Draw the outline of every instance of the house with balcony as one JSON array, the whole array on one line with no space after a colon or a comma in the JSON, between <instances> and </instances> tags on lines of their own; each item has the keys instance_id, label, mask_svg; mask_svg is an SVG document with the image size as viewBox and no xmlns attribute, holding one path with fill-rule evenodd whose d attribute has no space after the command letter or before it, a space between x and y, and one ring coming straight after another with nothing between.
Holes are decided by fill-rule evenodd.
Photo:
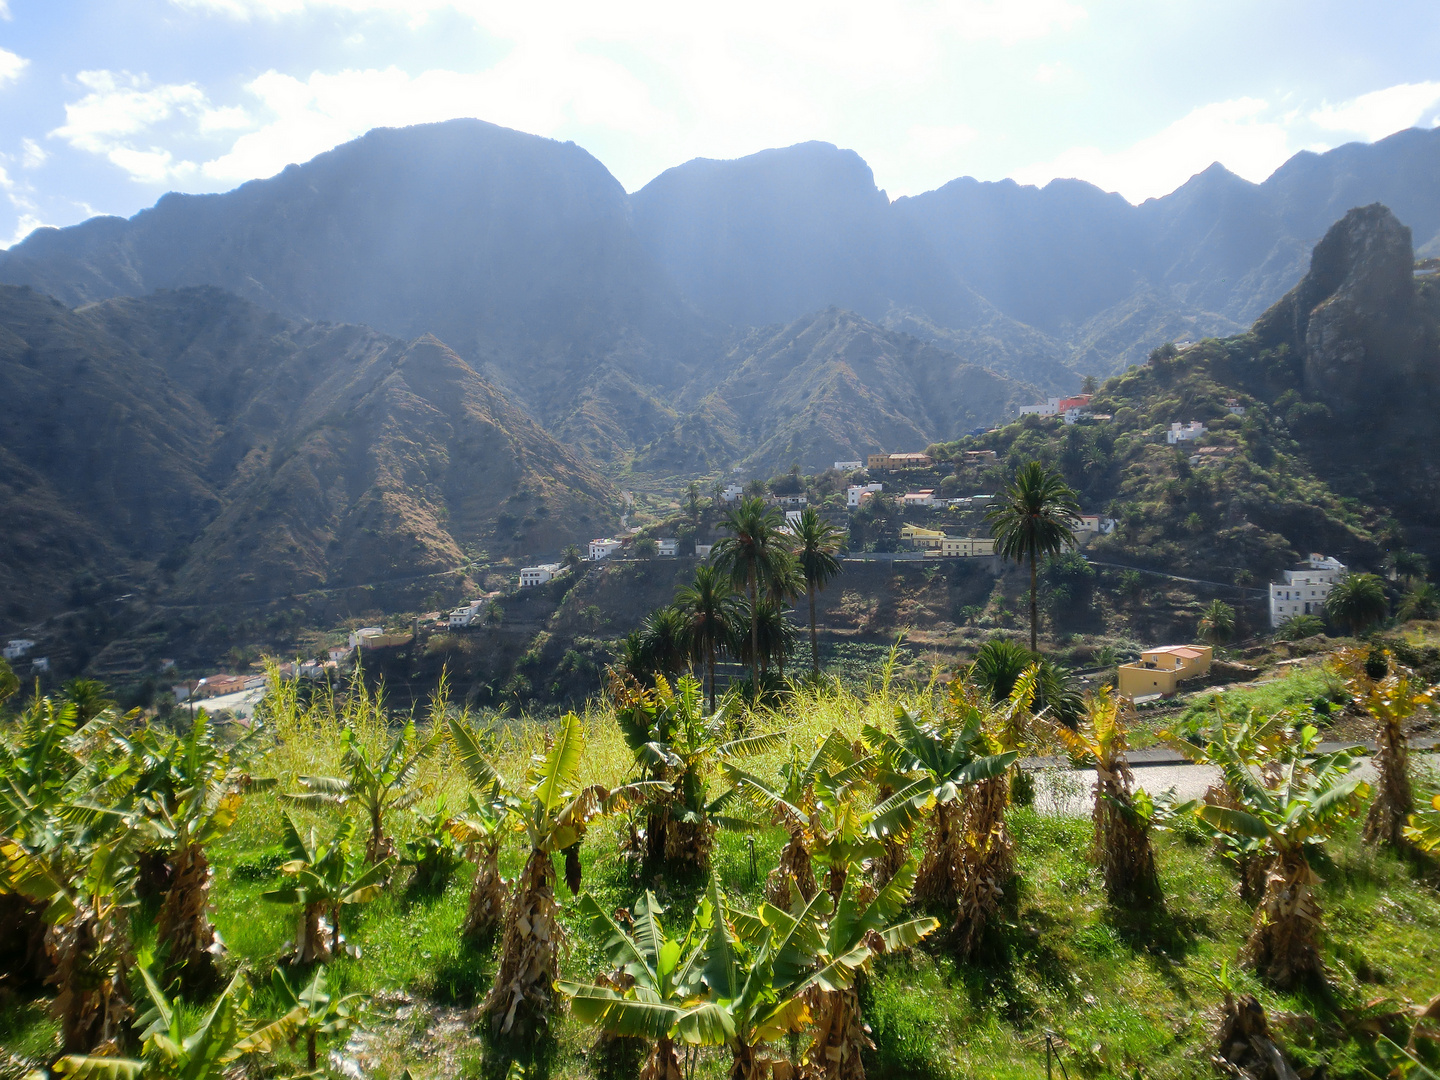
<instances>
[{"instance_id":1,"label":"house with balcony","mask_svg":"<svg viewBox=\"0 0 1440 1080\"><path fill-rule=\"evenodd\" d=\"M994 555L995 542L993 538L969 537L947 537L941 541L938 553L940 557L990 557Z\"/></svg>"},{"instance_id":2,"label":"house with balcony","mask_svg":"<svg viewBox=\"0 0 1440 1080\"><path fill-rule=\"evenodd\" d=\"M1178 422L1171 423L1166 433L1166 440L1169 445L1176 445L1185 441L1192 441L1205 434L1207 429L1201 421L1191 421L1186 424L1182 424Z\"/></svg>"},{"instance_id":3,"label":"house with balcony","mask_svg":"<svg viewBox=\"0 0 1440 1080\"><path fill-rule=\"evenodd\" d=\"M1213 658L1213 647L1205 645L1162 646L1144 651L1138 661L1118 666L1118 692L1123 696L1133 698L1173 695L1181 682L1208 675Z\"/></svg>"},{"instance_id":4,"label":"house with balcony","mask_svg":"<svg viewBox=\"0 0 1440 1080\"><path fill-rule=\"evenodd\" d=\"M860 506L866 496L883 491L883 485L879 483L869 483L862 485L849 485L846 490L847 494L847 507L852 509Z\"/></svg>"},{"instance_id":5,"label":"house with balcony","mask_svg":"<svg viewBox=\"0 0 1440 1080\"><path fill-rule=\"evenodd\" d=\"M36 644L32 639L10 639L8 643L0 652L6 661L14 660L25 656Z\"/></svg>"},{"instance_id":6,"label":"house with balcony","mask_svg":"<svg viewBox=\"0 0 1440 1080\"><path fill-rule=\"evenodd\" d=\"M916 468L924 468L933 464L933 460L928 454L921 452L901 452L871 454L867 456L867 471L899 471Z\"/></svg>"},{"instance_id":7,"label":"house with balcony","mask_svg":"<svg viewBox=\"0 0 1440 1080\"><path fill-rule=\"evenodd\" d=\"M679 542L678 538L659 538L657 541L657 552L659 556L666 557L674 557L678 556L678 548Z\"/></svg>"},{"instance_id":8,"label":"house with balcony","mask_svg":"<svg viewBox=\"0 0 1440 1080\"><path fill-rule=\"evenodd\" d=\"M900 531L900 539L914 544L917 548L938 550L946 538L943 531L930 529L908 523L903 525Z\"/></svg>"}]
</instances>

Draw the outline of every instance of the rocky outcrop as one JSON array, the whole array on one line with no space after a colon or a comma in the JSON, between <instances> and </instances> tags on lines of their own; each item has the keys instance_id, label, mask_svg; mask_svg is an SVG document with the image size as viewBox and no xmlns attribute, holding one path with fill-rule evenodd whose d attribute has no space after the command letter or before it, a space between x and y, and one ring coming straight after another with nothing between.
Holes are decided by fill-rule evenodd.
<instances>
[{"instance_id":1,"label":"rocky outcrop","mask_svg":"<svg viewBox=\"0 0 1440 1080\"><path fill-rule=\"evenodd\" d=\"M1415 289L1411 232L1384 206L1378 203L1353 209L1331 227L1313 251L1310 268L1302 281L1256 322L1255 333L1265 347L1285 346L1303 358L1305 393L1326 403L1339 414L1357 415L1382 396L1394 393L1416 374L1419 341L1415 318Z\"/></svg>"}]
</instances>

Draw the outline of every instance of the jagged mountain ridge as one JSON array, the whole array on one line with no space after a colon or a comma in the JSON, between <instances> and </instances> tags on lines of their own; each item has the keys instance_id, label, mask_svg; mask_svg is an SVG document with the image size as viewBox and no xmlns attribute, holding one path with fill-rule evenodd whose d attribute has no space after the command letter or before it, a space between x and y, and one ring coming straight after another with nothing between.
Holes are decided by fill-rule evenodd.
<instances>
[{"instance_id":1,"label":"jagged mountain ridge","mask_svg":"<svg viewBox=\"0 0 1440 1080\"><path fill-rule=\"evenodd\" d=\"M408 343L363 327L322 325L284 318L214 288L176 290L141 299L120 297L72 310L27 288L0 287L0 383L9 403L0 422L0 457L14 464L0 490L7 561L3 598L13 619L55 610L71 581L87 574L127 577L175 600L247 601L454 571L475 548L497 557L558 549L612 525L618 498L610 483L553 439L500 390L430 334Z\"/></svg>"},{"instance_id":2,"label":"jagged mountain ridge","mask_svg":"<svg viewBox=\"0 0 1440 1080\"><path fill-rule=\"evenodd\" d=\"M70 304L190 284L216 284L290 316L363 323L408 339L431 331L525 406L545 427L604 462L656 439L692 406L677 395L713 370L754 324L785 324L829 305L847 307L882 325L923 336L967 360L1052 390L1073 389L1075 371L1114 371L1170 336L1236 332L1303 274L1308 249L1348 207L1384 198L1423 238L1440 234L1440 131L1405 131L1377 143L1297 156L1258 186L1214 166L1164 198L1136 207L1079 181L1056 181L1042 188L961 179L914 198L889 201L857 154L812 142L727 162L692 160L628 196L603 166L580 148L468 120L376 132L222 196L168 196L128 221L103 217L66 230L41 230L0 257L0 281L32 284Z\"/></svg>"}]
</instances>

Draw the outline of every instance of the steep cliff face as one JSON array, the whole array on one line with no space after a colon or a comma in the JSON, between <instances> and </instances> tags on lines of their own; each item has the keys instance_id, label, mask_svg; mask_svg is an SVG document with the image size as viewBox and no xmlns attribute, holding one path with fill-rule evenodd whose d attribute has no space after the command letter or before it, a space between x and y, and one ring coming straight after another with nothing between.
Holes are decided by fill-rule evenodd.
<instances>
[{"instance_id":1,"label":"steep cliff face","mask_svg":"<svg viewBox=\"0 0 1440 1080\"><path fill-rule=\"evenodd\" d=\"M1332 226L1313 251L1310 268L1303 280L1257 322L1256 335L1269 347L1284 345L1303 359L1304 390L1340 414L1354 418L1372 409L1378 401L1411 387L1421 374L1424 333L1416 318L1416 290L1411 232L1384 206L1378 203L1352 210Z\"/></svg>"}]
</instances>

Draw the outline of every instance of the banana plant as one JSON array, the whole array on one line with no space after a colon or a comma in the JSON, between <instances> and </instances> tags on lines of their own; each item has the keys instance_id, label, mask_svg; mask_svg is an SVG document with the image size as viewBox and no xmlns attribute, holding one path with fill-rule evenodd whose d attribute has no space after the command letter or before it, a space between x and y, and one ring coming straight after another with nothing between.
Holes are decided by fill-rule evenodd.
<instances>
[{"instance_id":1,"label":"banana plant","mask_svg":"<svg viewBox=\"0 0 1440 1080\"><path fill-rule=\"evenodd\" d=\"M781 784L772 785L730 761L721 765L732 786L715 801L713 809L724 812L720 819L730 827L751 829L767 823L784 827L790 835L778 865L767 880L765 896L768 902L787 910L797 900L808 904L819 890L814 871L814 856L821 850L838 858L848 845L867 844L870 838L856 832L854 792L870 778L874 758L833 729L807 758L798 746L791 746L791 759L781 767ZM838 896L844 865L830 860L830 867L841 866L838 877L832 876L833 896Z\"/></svg>"},{"instance_id":2,"label":"banana plant","mask_svg":"<svg viewBox=\"0 0 1440 1080\"><path fill-rule=\"evenodd\" d=\"M449 819L446 826L457 841L467 848L469 858L477 865L461 935L475 941L490 939L499 927L505 899L504 883L499 870L499 852L505 836L515 821L522 801L507 791L503 780L482 750L477 736L460 717L451 717L448 725L455 756L471 785L465 811Z\"/></svg>"},{"instance_id":3,"label":"banana plant","mask_svg":"<svg viewBox=\"0 0 1440 1080\"><path fill-rule=\"evenodd\" d=\"M56 1072L76 1080L224 1080L238 1060L254 1055L272 1053L279 1044L293 1036L304 1019L304 1007L297 1005L277 1020L257 1023L245 1017L247 997L242 973L237 973L197 1024L192 1021L180 998L168 999L148 969L140 969L152 1009L139 1021L144 1024L142 1056L137 1059L92 1055L68 1055L57 1063Z\"/></svg>"},{"instance_id":4,"label":"banana plant","mask_svg":"<svg viewBox=\"0 0 1440 1080\"><path fill-rule=\"evenodd\" d=\"M146 727L132 737L115 737L129 759L136 778L131 793L148 853L163 858L165 885L157 919L157 936L167 949L164 973L167 980L179 978L186 991L194 993L213 987L216 977L214 958L224 947L209 918L209 891L212 874L205 849L230 831L246 792L273 786L274 780L251 777L241 764L259 729L254 729L228 750L218 745L206 712L198 711L187 735L162 734Z\"/></svg>"},{"instance_id":5,"label":"banana plant","mask_svg":"<svg viewBox=\"0 0 1440 1080\"><path fill-rule=\"evenodd\" d=\"M421 739L412 720L395 737L375 761L362 744L354 728L347 725L341 735L342 763L347 775L340 777L300 776L298 781L308 791L285 796L289 801L306 805L325 804L342 805L355 803L370 825L365 850L365 859L375 865L394 855L394 843L385 831L385 814L410 808L427 793L414 783L421 763L435 748L444 734L444 728L437 722L428 737Z\"/></svg>"},{"instance_id":6,"label":"banana plant","mask_svg":"<svg viewBox=\"0 0 1440 1080\"><path fill-rule=\"evenodd\" d=\"M1440 793L1436 793L1431 799L1428 806L1420 809L1408 819L1405 834L1407 840L1421 850L1427 852L1440 851Z\"/></svg>"},{"instance_id":7,"label":"banana plant","mask_svg":"<svg viewBox=\"0 0 1440 1080\"><path fill-rule=\"evenodd\" d=\"M501 958L492 990L481 1007L499 1034L528 1032L545 1023L553 1007L554 984L559 974L559 950L564 935L558 919L553 856L564 853L566 882L572 893L578 894L581 883L580 846L588 828L596 819L652 795L667 785L644 781L612 790L599 785L580 787L580 772L587 741L583 721L573 712L562 717L555 732L547 737L546 751L536 758L527 775L529 787L516 812L528 839L529 853L512 895L501 944Z\"/></svg>"},{"instance_id":8,"label":"banana plant","mask_svg":"<svg viewBox=\"0 0 1440 1080\"><path fill-rule=\"evenodd\" d=\"M873 1048L861 1015L858 981L877 955L908 949L938 928L938 920L928 917L896 921L904 909L917 873L914 861L905 863L878 892L865 882L862 874L850 874L833 912L825 904L813 902L797 913L788 913L763 903L755 918L735 916L738 932L753 943L768 929L774 945L773 975L780 993L799 997L808 1006L813 1032L802 1075L840 1080L864 1080L863 1050Z\"/></svg>"},{"instance_id":9,"label":"banana plant","mask_svg":"<svg viewBox=\"0 0 1440 1080\"><path fill-rule=\"evenodd\" d=\"M673 689L663 675L657 676L654 690L643 689L635 681L617 672L612 678L611 694L616 706L616 719L625 740L647 780L670 783L670 790L647 801L644 846L645 857L654 864L684 862L707 869L716 823L711 819L705 775L710 768L779 748L786 741L783 731L728 739L726 711L704 714L702 686L690 676L680 676Z\"/></svg>"},{"instance_id":10,"label":"banana plant","mask_svg":"<svg viewBox=\"0 0 1440 1080\"><path fill-rule=\"evenodd\" d=\"M372 865L351 853L351 842L356 828L354 820L348 818L340 823L333 838L328 841L319 841L313 826L304 837L287 811L282 813L284 824L284 843L289 859L280 869L295 880L289 885L262 894L262 899L276 903L299 904L294 961L301 964L327 960L339 954L342 940L341 919L343 908L369 902L380 894L391 866L390 857ZM326 941L322 918L327 912L331 918L330 941Z\"/></svg>"},{"instance_id":11,"label":"banana plant","mask_svg":"<svg viewBox=\"0 0 1440 1080\"><path fill-rule=\"evenodd\" d=\"M288 1037L292 1045L302 1037L305 1042L307 1068L314 1074L318 1067L318 1052L320 1040L342 1039L363 1025L363 1014L368 1000L366 996L358 993L335 997L329 991L324 968L317 968L308 984L298 989L288 981L282 969L277 967L272 973L272 987L278 1000L286 1009L286 1021L291 1027Z\"/></svg>"},{"instance_id":12,"label":"banana plant","mask_svg":"<svg viewBox=\"0 0 1440 1080\"><path fill-rule=\"evenodd\" d=\"M1108 897L1115 904L1154 902L1160 898L1160 888L1150 836L1150 817L1143 811L1152 804L1142 791L1138 799L1128 761L1125 722L1125 700L1115 695L1110 687L1104 687L1086 699L1083 716L1074 730L1062 723L1053 725L1053 734L1068 751L1084 765L1095 769L1092 856L1101 864Z\"/></svg>"},{"instance_id":13,"label":"banana plant","mask_svg":"<svg viewBox=\"0 0 1440 1080\"><path fill-rule=\"evenodd\" d=\"M693 918L684 936L678 939L668 936L660 919L663 909L649 891L628 914L629 932L587 892L579 901L579 914L598 939L613 970L590 985L562 980L555 987L570 999L573 1016L611 1036L645 1038L652 1046L640 1073L640 1080L684 1080L681 1058L677 1050L676 1029L682 1025L690 1030L698 1013L708 1008L703 1000L705 989L700 978L705 956L705 934L698 918Z\"/></svg>"},{"instance_id":14,"label":"banana plant","mask_svg":"<svg viewBox=\"0 0 1440 1080\"><path fill-rule=\"evenodd\" d=\"M1415 800L1409 766L1409 745L1404 723L1418 711L1434 709L1440 687L1427 685L1412 671L1398 664L1388 650L1384 651L1385 674L1376 680L1367 670L1368 650L1343 650L1334 660L1333 665L1345 675L1347 688L1355 700L1374 721L1377 751L1372 760L1377 772L1376 796L1365 821L1364 836L1367 841L1384 844L1395 849L1404 849L1409 843L1406 833L1407 820L1415 810Z\"/></svg>"},{"instance_id":15,"label":"banana plant","mask_svg":"<svg viewBox=\"0 0 1440 1080\"><path fill-rule=\"evenodd\" d=\"M113 1054L123 1049L130 1010L126 978L135 956L129 933L128 910L134 906L134 830L117 829L103 839L95 839L82 828L71 831L61 839L60 854L53 851L32 852L12 837L0 836L0 892L12 892L44 907L45 947L55 969L48 980L58 988L52 1009L59 1019L63 1052Z\"/></svg>"},{"instance_id":16,"label":"banana plant","mask_svg":"<svg viewBox=\"0 0 1440 1080\"><path fill-rule=\"evenodd\" d=\"M1218 831L1250 841L1269 855L1269 871L1244 951L1245 959L1273 984L1283 989L1305 981L1319 981L1325 978L1319 942L1323 916L1315 887L1320 881L1313 864L1323 844L1339 822L1356 815L1369 793L1369 785L1348 773L1355 763L1354 748L1317 756L1318 731L1308 724L1285 751L1269 784L1257 779L1242 756L1228 743L1213 744L1209 752L1221 768L1238 806L1188 803L1201 820Z\"/></svg>"},{"instance_id":17,"label":"banana plant","mask_svg":"<svg viewBox=\"0 0 1440 1080\"><path fill-rule=\"evenodd\" d=\"M416 832L404 845L400 864L414 867L414 885L421 890L442 890L463 861L459 843L452 829L445 798L441 795L429 811L415 812Z\"/></svg>"},{"instance_id":18,"label":"banana plant","mask_svg":"<svg viewBox=\"0 0 1440 1080\"><path fill-rule=\"evenodd\" d=\"M929 823L914 892L925 903L956 908L961 952L971 952L989 918L998 908L1003 888L1013 870L1012 844L1004 825L1002 797L1009 797L1004 775L1020 756L1017 748L999 751L988 729L1019 724L1014 714L1029 708L1035 675L1033 666L1019 678L1009 699L999 707L965 699L943 719L922 722L903 706L897 708L894 735L867 725L861 735L879 756L892 763L896 777L913 777L902 786L897 778L895 794L875 808L870 830L878 837L907 835L926 817Z\"/></svg>"}]
</instances>

